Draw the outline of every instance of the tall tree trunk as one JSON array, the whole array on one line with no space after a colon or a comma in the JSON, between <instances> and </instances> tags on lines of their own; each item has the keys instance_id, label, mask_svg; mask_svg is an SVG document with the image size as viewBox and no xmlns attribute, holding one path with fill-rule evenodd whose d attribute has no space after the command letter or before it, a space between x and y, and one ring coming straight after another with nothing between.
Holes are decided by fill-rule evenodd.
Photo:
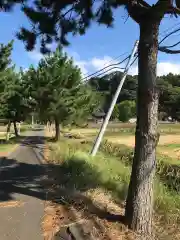
<instances>
[{"instance_id":1,"label":"tall tree trunk","mask_svg":"<svg viewBox=\"0 0 180 240\"><path fill-rule=\"evenodd\" d=\"M7 127L6 140L7 141L9 141L10 130L11 126L11 121L9 121Z\"/></svg>"},{"instance_id":2,"label":"tall tree trunk","mask_svg":"<svg viewBox=\"0 0 180 240\"><path fill-rule=\"evenodd\" d=\"M18 137L19 134L18 133L17 124L16 126L16 121L13 121L14 129L15 136Z\"/></svg>"},{"instance_id":3,"label":"tall tree trunk","mask_svg":"<svg viewBox=\"0 0 180 240\"><path fill-rule=\"evenodd\" d=\"M152 235L152 224L153 202L153 182L155 173L156 157L156 147L158 139L159 139L157 131L158 117L158 93L156 81L156 68L157 64L158 42L159 22L151 22L143 21L145 22L140 24L139 60L138 92L137 95L137 122L135 140L135 150L130 181L125 212L125 218L130 228L144 235L144 239L146 239L145 235L148 236Z\"/></svg>"},{"instance_id":4,"label":"tall tree trunk","mask_svg":"<svg viewBox=\"0 0 180 240\"><path fill-rule=\"evenodd\" d=\"M55 120L55 139L57 142L60 138L60 130L59 121L56 117Z\"/></svg>"}]
</instances>

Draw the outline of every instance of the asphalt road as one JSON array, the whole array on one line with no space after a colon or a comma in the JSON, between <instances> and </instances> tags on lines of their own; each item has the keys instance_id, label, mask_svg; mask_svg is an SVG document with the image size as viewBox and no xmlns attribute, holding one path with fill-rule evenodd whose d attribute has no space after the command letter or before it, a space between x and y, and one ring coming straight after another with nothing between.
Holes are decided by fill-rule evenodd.
<instances>
[{"instance_id":1,"label":"asphalt road","mask_svg":"<svg viewBox=\"0 0 180 240\"><path fill-rule=\"evenodd\" d=\"M24 142L7 158L0 158L0 240L42 240L43 238L41 228L41 224L44 208L44 200L46 200L46 192L43 186L43 182L46 177L44 164L40 164L43 157L44 150L43 137L44 132L40 130L38 131L34 131L27 134L28 136Z\"/></svg>"}]
</instances>

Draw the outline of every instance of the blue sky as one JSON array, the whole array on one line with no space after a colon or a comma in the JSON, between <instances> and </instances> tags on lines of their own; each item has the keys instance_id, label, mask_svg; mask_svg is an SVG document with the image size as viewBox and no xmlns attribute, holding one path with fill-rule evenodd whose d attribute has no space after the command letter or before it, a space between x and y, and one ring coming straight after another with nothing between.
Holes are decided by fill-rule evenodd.
<instances>
[{"instance_id":1,"label":"blue sky","mask_svg":"<svg viewBox=\"0 0 180 240\"><path fill-rule=\"evenodd\" d=\"M84 74L90 73L106 65L110 62L117 62L117 60L112 60L125 52L129 53L131 50L135 41L139 36L139 32L138 25L129 18L126 22L127 12L122 8L115 12L115 22L113 28L108 28L104 26L100 26L96 24L92 24L91 28L87 31L86 35L73 37L71 36L68 38L72 45L65 49L71 57L72 55L76 62L81 68ZM14 47L12 55L13 62L19 67L23 67L25 70L31 64L36 65L42 56L36 48L33 52L27 52L24 47L23 43L15 38L15 34L20 27L29 25L28 21L24 15L20 11L17 6L12 13L0 13L0 22L3 23L0 27L1 32L0 43L8 43L10 40L15 39ZM159 54L158 61L158 75L166 74L169 72L180 73L180 55L173 55ZM173 25L177 27L178 22L180 25L180 18L178 19L167 16L163 21L160 28L160 33L167 29L171 30ZM180 38L180 34L169 39L166 43L172 43ZM137 72L137 67L135 66L130 70L133 75Z\"/></svg>"}]
</instances>

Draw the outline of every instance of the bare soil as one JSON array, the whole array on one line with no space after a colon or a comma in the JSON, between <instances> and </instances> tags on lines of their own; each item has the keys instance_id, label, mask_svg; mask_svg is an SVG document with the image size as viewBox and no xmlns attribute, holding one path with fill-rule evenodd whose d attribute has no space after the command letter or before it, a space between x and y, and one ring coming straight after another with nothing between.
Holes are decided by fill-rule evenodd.
<instances>
[{"instance_id":1,"label":"bare soil","mask_svg":"<svg viewBox=\"0 0 180 240\"><path fill-rule=\"evenodd\" d=\"M133 147L135 143L135 137L133 136L127 136L117 137L109 136L108 138L108 142L109 141L113 143L115 143L124 144L128 146ZM180 135L161 135L159 140L159 144L157 145L171 144L180 143Z\"/></svg>"}]
</instances>

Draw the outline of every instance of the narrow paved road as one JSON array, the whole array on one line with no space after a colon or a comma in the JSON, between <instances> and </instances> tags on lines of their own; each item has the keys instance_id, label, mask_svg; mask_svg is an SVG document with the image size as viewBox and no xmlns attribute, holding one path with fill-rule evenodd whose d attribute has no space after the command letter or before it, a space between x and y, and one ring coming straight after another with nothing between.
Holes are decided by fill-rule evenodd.
<instances>
[{"instance_id":1,"label":"narrow paved road","mask_svg":"<svg viewBox=\"0 0 180 240\"><path fill-rule=\"evenodd\" d=\"M32 131L23 143L7 158L0 158L0 240L42 240L43 238L41 228L41 223L43 215L44 205L44 201L46 198L46 193L43 187L43 182L46 177L45 172L45 167L40 162L43 157L44 148L43 141L43 131Z\"/></svg>"}]
</instances>

